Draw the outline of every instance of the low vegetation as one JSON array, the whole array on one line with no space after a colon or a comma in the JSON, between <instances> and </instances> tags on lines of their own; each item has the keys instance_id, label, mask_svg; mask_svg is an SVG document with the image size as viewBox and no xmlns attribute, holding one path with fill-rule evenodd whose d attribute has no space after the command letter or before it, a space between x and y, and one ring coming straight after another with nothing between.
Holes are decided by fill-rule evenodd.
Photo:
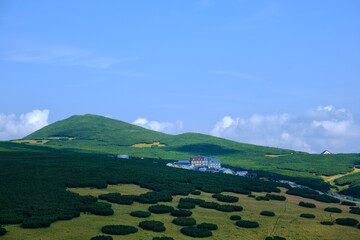
<instances>
[{"instance_id":1,"label":"low vegetation","mask_svg":"<svg viewBox=\"0 0 360 240\"><path fill-rule=\"evenodd\" d=\"M101 228L101 231L104 233L114 235L125 235L134 233L138 232L138 229L136 227L125 225L106 225Z\"/></svg>"},{"instance_id":2,"label":"low vegetation","mask_svg":"<svg viewBox=\"0 0 360 240\"><path fill-rule=\"evenodd\" d=\"M1 227L0 228L0 236L1 236L5 235L7 231L6 230L5 228Z\"/></svg>"},{"instance_id":3,"label":"low vegetation","mask_svg":"<svg viewBox=\"0 0 360 240\"><path fill-rule=\"evenodd\" d=\"M178 217L178 218L173 219L172 223L173 223L180 226L191 226L196 225L196 220L193 218L182 217Z\"/></svg>"},{"instance_id":4,"label":"low vegetation","mask_svg":"<svg viewBox=\"0 0 360 240\"><path fill-rule=\"evenodd\" d=\"M105 200L109 202L114 203L120 204L129 205L133 204L134 200L134 198L137 198L137 196L132 196L134 195L128 196L123 196L119 193L107 193L109 194L105 194L99 195L99 199Z\"/></svg>"},{"instance_id":5,"label":"low vegetation","mask_svg":"<svg viewBox=\"0 0 360 240\"><path fill-rule=\"evenodd\" d=\"M286 199L286 197L281 195L270 194L266 194L265 198L266 197L272 200L285 201Z\"/></svg>"},{"instance_id":6,"label":"low vegetation","mask_svg":"<svg viewBox=\"0 0 360 240\"><path fill-rule=\"evenodd\" d=\"M285 240L287 239L279 236L275 236L273 237L266 237L265 240Z\"/></svg>"},{"instance_id":7,"label":"low vegetation","mask_svg":"<svg viewBox=\"0 0 360 240\"><path fill-rule=\"evenodd\" d=\"M238 202L239 198L237 197L227 195L219 194L213 194L212 197L217 199L219 201L223 202L227 202L231 203Z\"/></svg>"},{"instance_id":8,"label":"low vegetation","mask_svg":"<svg viewBox=\"0 0 360 240\"><path fill-rule=\"evenodd\" d=\"M174 238L170 237L162 236L164 237L155 237L151 239L153 240L174 240Z\"/></svg>"},{"instance_id":9,"label":"low vegetation","mask_svg":"<svg viewBox=\"0 0 360 240\"><path fill-rule=\"evenodd\" d=\"M181 229L181 233L183 233L183 234L191 237L200 238L208 237L212 236L212 232L210 230L206 229L200 229L196 227L185 227Z\"/></svg>"},{"instance_id":10,"label":"low vegetation","mask_svg":"<svg viewBox=\"0 0 360 240\"><path fill-rule=\"evenodd\" d=\"M324 209L324 211L336 213L340 213L343 211L341 209L334 207L328 207Z\"/></svg>"},{"instance_id":11,"label":"low vegetation","mask_svg":"<svg viewBox=\"0 0 360 240\"><path fill-rule=\"evenodd\" d=\"M165 213L169 213L173 211L174 209L173 207L165 205L154 205L152 206L151 206L147 209L152 213L161 214Z\"/></svg>"},{"instance_id":12,"label":"low vegetation","mask_svg":"<svg viewBox=\"0 0 360 240\"><path fill-rule=\"evenodd\" d=\"M341 225L351 226L355 226L357 225L359 221L355 219L351 218L338 218L334 221L338 224Z\"/></svg>"},{"instance_id":13,"label":"low vegetation","mask_svg":"<svg viewBox=\"0 0 360 240\"><path fill-rule=\"evenodd\" d=\"M150 216L151 214L150 212L144 211L134 211L130 213L131 216L141 218L146 218Z\"/></svg>"},{"instance_id":14,"label":"low vegetation","mask_svg":"<svg viewBox=\"0 0 360 240\"><path fill-rule=\"evenodd\" d=\"M302 213L304 214L300 214L300 217L304 218L308 218L311 219L315 218L315 215L306 213Z\"/></svg>"},{"instance_id":15,"label":"low vegetation","mask_svg":"<svg viewBox=\"0 0 360 240\"><path fill-rule=\"evenodd\" d=\"M113 240L113 237L111 236L100 235L98 236L92 237L91 240Z\"/></svg>"},{"instance_id":16,"label":"low vegetation","mask_svg":"<svg viewBox=\"0 0 360 240\"><path fill-rule=\"evenodd\" d=\"M166 229L164 225L165 224L159 221L155 221L153 220L151 221L143 221L139 223L139 227L145 230L147 230L157 232L164 232Z\"/></svg>"},{"instance_id":17,"label":"low vegetation","mask_svg":"<svg viewBox=\"0 0 360 240\"><path fill-rule=\"evenodd\" d=\"M197 228L202 229L213 230L217 230L218 228L219 227L215 224L209 223L200 223L202 224L198 224L197 227Z\"/></svg>"},{"instance_id":18,"label":"low vegetation","mask_svg":"<svg viewBox=\"0 0 360 240\"><path fill-rule=\"evenodd\" d=\"M331 221L321 221L320 224L325 225L333 225L335 224Z\"/></svg>"},{"instance_id":19,"label":"low vegetation","mask_svg":"<svg viewBox=\"0 0 360 240\"><path fill-rule=\"evenodd\" d=\"M300 203L299 201L299 206L300 206L308 208L314 208L317 206L315 204L311 203L309 203L301 201Z\"/></svg>"},{"instance_id":20,"label":"low vegetation","mask_svg":"<svg viewBox=\"0 0 360 240\"><path fill-rule=\"evenodd\" d=\"M344 202L341 202L342 205L351 206L356 206L356 203L347 201L342 201Z\"/></svg>"},{"instance_id":21,"label":"low vegetation","mask_svg":"<svg viewBox=\"0 0 360 240\"><path fill-rule=\"evenodd\" d=\"M290 188L286 193L290 195L300 196L306 198L313 199L320 202L331 203L339 203L340 201L339 199L326 195L322 195L320 194L316 191L308 189L294 188Z\"/></svg>"},{"instance_id":22,"label":"low vegetation","mask_svg":"<svg viewBox=\"0 0 360 240\"><path fill-rule=\"evenodd\" d=\"M183 210L182 209L178 210L173 210L171 213L172 216L179 217L188 217L192 215L192 212L187 210Z\"/></svg>"},{"instance_id":23,"label":"low vegetation","mask_svg":"<svg viewBox=\"0 0 360 240\"><path fill-rule=\"evenodd\" d=\"M241 220L241 216L237 215L233 215L229 217L231 218L229 219L234 220Z\"/></svg>"},{"instance_id":24,"label":"low vegetation","mask_svg":"<svg viewBox=\"0 0 360 240\"><path fill-rule=\"evenodd\" d=\"M240 227L247 228L255 228L259 227L259 223L255 221L240 220L236 222L236 225Z\"/></svg>"},{"instance_id":25,"label":"low vegetation","mask_svg":"<svg viewBox=\"0 0 360 240\"><path fill-rule=\"evenodd\" d=\"M353 208L349 211L350 213L360 215L360 208L358 207L354 208Z\"/></svg>"},{"instance_id":26,"label":"low vegetation","mask_svg":"<svg viewBox=\"0 0 360 240\"><path fill-rule=\"evenodd\" d=\"M262 211L260 214L260 215L265 216L275 216L275 213L271 211Z\"/></svg>"}]
</instances>

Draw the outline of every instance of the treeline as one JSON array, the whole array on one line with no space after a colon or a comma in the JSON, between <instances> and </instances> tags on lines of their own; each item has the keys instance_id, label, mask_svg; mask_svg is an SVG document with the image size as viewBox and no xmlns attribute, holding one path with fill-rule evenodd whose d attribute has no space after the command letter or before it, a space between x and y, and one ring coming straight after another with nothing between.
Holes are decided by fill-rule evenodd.
<instances>
[{"instance_id":1,"label":"treeline","mask_svg":"<svg viewBox=\"0 0 360 240\"><path fill-rule=\"evenodd\" d=\"M191 171L166 167L159 159L123 159L111 158L102 155L79 153L42 147L35 147L18 144L6 143L0 143L0 149L6 149L10 151L0 151L0 183L0 224L9 224L22 223L24 227L47 227L54 221L70 219L79 216L80 212L88 212L93 214L106 215L114 214L110 204L96 202L98 198L90 197L81 197L77 194L66 190L66 187L85 187L106 188L108 184L135 184L154 191L137 196L131 195L118 195L110 194L102 195L101 198L122 204L129 204L133 201L155 204L159 202L167 202L172 201L172 195L187 195L191 193L200 193L196 190L205 190L213 193L230 192L247 194L253 192L279 192L276 183L262 181L255 179L204 172ZM228 210L226 206L218 209ZM182 203L186 205L192 203Z\"/></svg>"}]
</instances>

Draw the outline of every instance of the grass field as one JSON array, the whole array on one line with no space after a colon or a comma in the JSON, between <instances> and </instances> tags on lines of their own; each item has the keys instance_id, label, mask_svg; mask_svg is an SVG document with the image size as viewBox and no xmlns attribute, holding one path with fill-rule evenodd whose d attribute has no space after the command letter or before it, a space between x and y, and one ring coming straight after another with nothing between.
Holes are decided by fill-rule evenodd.
<instances>
[{"instance_id":1,"label":"grass field","mask_svg":"<svg viewBox=\"0 0 360 240\"><path fill-rule=\"evenodd\" d=\"M282 192L281 195L286 195L287 199L285 202L272 200L270 201L258 201L245 195L230 193L222 193L227 195L231 195L239 197L239 202L232 204L244 206L244 210L241 212L226 213L211 209L202 208L198 206L191 210L197 223L207 222L217 224L220 228L213 232L213 236L206 239L234 239L263 240L267 236L280 236L294 240L338 240L340 239L355 240L360 238L360 230L354 227L349 227L337 225L329 226L321 225L320 221L333 221L337 218L342 217L349 217L354 218L360 221L360 216L348 213L349 207L343 206L339 204L327 204L295 196L287 195ZM147 210L149 204L134 203L132 206L124 205L112 204L115 212L114 216L98 216L87 214L83 214L78 218L66 221L61 221L53 223L49 228L37 229L23 229L16 225L12 225L4 226L9 232L1 238L7 240L13 240L17 239L32 240L38 239L45 240L63 240L68 239L89 240L91 237L102 234L100 230L102 226L110 224L122 224L136 226L144 219L135 218L129 215L130 211ZM164 222L167 231L160 233L156 233L140 229L137 233L124 236L112 236L116 239L151 239L156 236L170 236L176 239L194 239L180 233L181 227L170 222L175 218L167 214L153 214L145 220L155 220ZM110 186L106 189L97 189L85 188L67 189L80 194L97 196L100 194L111 192L119 192L123 194L137 194L149 191L136 185L124 184L120 185ZM230 220L229 217L234 214L238 214L245 220L251 220L259 222L260 228L250 229L240 228L235 225L235 221ZM207 201L217 202L209 193L202 193L200 196L190 195L190 197L203 199ZM314 210L298 206L299 201L313 202L317 206ZM331 213L323 211L325 207L337 207L342 209L344 213ZM276 216L272 217L261 216L259 212L266 210L275 212ZM298 217L302 213L311 213L317 216L315 219L307 219ZM171 203L164 204L176 207L181 196L176 196ZM256 195L266 195L258 192Z\"/></svg>"}]
</instances>

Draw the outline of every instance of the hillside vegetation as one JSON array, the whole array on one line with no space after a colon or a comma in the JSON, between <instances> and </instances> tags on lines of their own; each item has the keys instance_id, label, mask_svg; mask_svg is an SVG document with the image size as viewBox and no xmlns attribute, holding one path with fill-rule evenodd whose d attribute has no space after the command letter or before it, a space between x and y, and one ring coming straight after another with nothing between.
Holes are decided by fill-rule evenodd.
<instances>
[{"instance_id":1,"label":"hillside vegetation","mask_svg":"<svg viewBox=\"0 0 360 240\"><path fill-rule=\"evenodd\" d=\"M189 159L191 156L200 154L220 158L223 164L242 169L269 172L282 179L293 180L293 177L314 180L309 182L323 182L319 175L328 176L350 172L360 159L360 154L333 154L329 155L311 154L289 150L241 143L207 135L195 133L187 133L176 135L171 135L149 130L144 128L120 121L100 116L87 114L82 116L73 116L67 119L53 123L27 136L24 140L35 140L40 141L38 145L59 148L75 149L79 151L112 154L127 154L137 157L177 160Z\"/></svg>"}]
</instances>

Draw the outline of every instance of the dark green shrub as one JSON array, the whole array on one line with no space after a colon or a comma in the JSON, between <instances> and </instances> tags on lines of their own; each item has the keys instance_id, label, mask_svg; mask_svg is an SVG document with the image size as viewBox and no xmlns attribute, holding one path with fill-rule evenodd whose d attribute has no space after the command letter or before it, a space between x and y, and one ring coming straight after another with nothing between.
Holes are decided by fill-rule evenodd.
<instances>
[{"instance_id":1,"label":"dark green shrub","mask_svg":"<svg viewBox=\"0 0 360 240\"><path fill-rule=\"evenodd\" d=\"M337 213L341 213L343 211L341 209L334 207L327 207L329 208L325 208L324 211Z\"/></svg>"},{"instance_id":2,"label":"dark green shrub","mask_svg":"<svg viewBox=\"0 0 360 240\"><path fill-rule=\"evenodd\" d=\"M273 237L266 237L265 240L285 240L287 239L279 236L275 236Z\"/></svg>"},{"instance_id":3,"label":"dark green shrub","mask_svg":"<svg viewBox=\"0 0 360 240\"><path fill-rule=\"evenodd\" d=\"M331 221L323 221L321 222L320 223L320 224L325 225L333 225L335 224Z\"/></svg>"},{"instance_id":4,"label":"dark green shrub","mask_svg":"<svg viewBox=\"0 0 360 240\"><path fill-rule=\"evenodd\" d=\"M193 237L201 238L208 237L212 236L212 232L210 230L206 229L201 229L194 227L185 227L181 229L181 233L188 236Z\"/></svg>"},{"instance_id":5,"label":"dark green shrub","mask_svg":"<svg viewBox=\"0 0 360 240\"><path fill-rule=\"evenodd\" d=\"M352 202L344 201L340 204L344 205L349 206L356 206L356 203Z\"/></svg>"},{"instance_id":6,"label":"dark green shrub","mask_svg":"<svg viewBox=\"0 0 360 240\"><path fill-rule=\"evenodd\" d=\"M92 237L91 240L113 240L113 237L111 236L100 235L98 236Z\"/></svg>"},{"instance_id":7,"label":"dark green shrub","mask_svg":"<svg viewBox=\"0 0 360 240\"><path fill-rule=\"evenodd\" d=\"M170 206L164 205L152 205L154 206L150 206L148 210L152 213L161 214L166 213L170 213L173 209L174 211L174 208Z\"/></svg>"},{"instance_id":8,"label":"dark green shrub","mask_svg":"<svg viewBox=\"0 0 360 240\"><path fill-rule=\"evenodd\" d=\"M234 188L232 192L239 194L243 194L247 195L251 194L251 191L240 188Z\"/></svg>"},{"instance_id":9,"label":"dark green shrub","mask_svg":"<svg viewBox=\"0 0 360 240\"><path fill-rule=\"evenodd\" d=\"M195 190L191 192L191 194L196 195L201 195L201 192L197 190Z\"/></svg>"},{"instance_id":10,"label":"dark green shrub","mask_svg":"<svg viewBox=\"0 0 360 240\"><path fill-rule=\"evenodd\" d=\"M38 217L33 217L29 218L26 218L21 225L22 228L40 228L49 227L51 223L57 220L56 218L42 217L44 218Z\"/></svg>"},{"instance_id":11,"label":"dark green shrub","mask_svg":"<svg viewBox=\"0 0 360 240\"><path fill-rule=\"evenodd\" d=\"M360 223L358 226L359 230L360 228Z\"/></svg>"},{"instance_id":12,"label":"dark green shrub","mask_svg":"<svg viewBox=\"0 0 360 240\"><path fill-rule=\"evenodd\" d=\"M58 218L56 219L61 220L68 220L72 219L76 217L80 217L80 212L76 211L72 212L63 212L59 213Z\"/></svg>"},{"instance_id":13,"label":"dark green shrub","mask_svg":"<svg viewBox=\"0 0 360 240\"><path fill-rule=\"evenodd\" d=\"M336 198L326 195L319 195L315 197L314 200L327 203L340 203L340 200Z\"/></svg>"},{"instance_id":14,"label":"dark green shrub","mask_svg":"<svg viewBox=\"0 0 360 240\"><path fill-rule=\"evenodd\" d=\"M205 202L201 202L199 205L200 207L212 209L216 209L219 205L218 203L212 202L208 202L204 201Z\"/></svg>"},{"instance_id":15,"label":"dark green shrub","mask_svg":"<svg viewBox=\"0 0 360 240\"><path fill-rule=\"evenodd\" d=\"M134 211L130 213L131 216L141 218L146 218L150 216L151 214L150 212L144 211Z\"/></svg>"},{"instance_id":16,"label":"dark green shrub","mask_svg":"<svg viewBox=\"0 0 360 240\"><path fill-rule=\"evenodd\" d=\"M315 215L311 214L300 214L300 217L304 218L308 218L312 219L315 218Z\"/></svg>"},{"instance_id":17,"label":"dark green shrub","mask_svg":"<svg viewBox=\"0 0 360 240\"><path fill-rule=\"evenodd\" d=\"M244 209L240 206L230 205L218 205L216 209L216 210L226 212L241 211Z\"/></svg>"},{"instance_id":18,"label":"dark green shrub","mask_svg":"<svg viewBox=\"0 0 360 240\"><path fill-rule=\"evenodd\" d=\"M229 217L231 218L229 219L234 220L241 220L241 216L237 215L233 215Z\"/></svg>"},{"instance_id":19,"label":"dark green shrub","mask_svg":"<svg viewBox=\"0 0 360 240\"><path fill-rule=\"evenodd\" d=\"M267 197L272 200L285 201L286 199L286 197L281 195L267 194L264 196Z\"/></svg>"},{"instance_id":20,"label":"dark green shrub","mask_svg":"<svg viewBox=\"0 0 360 240\"><path fill-rule=\"evenodd\" d=\"M249 194L248 197L255 198L256 196L252 194Z\"/></svg>"},{"instance_id":21,"label":"dark green shrub","mask_svg":"<svg viewBox=\"0 0 360 240\"><path fill-rule=\"evenodd\" d=\"M171 237L167 237L163 236L165 237L155 237L151 239L153 240L175 240Z\"/></svg>"},{"instance_id":22,"label":"dark green shrub","mask_svg":"<svg viewBox=\"0 0 360 240\"><path fill-rule=\"evenodd\" d=\"M178 218L173 219L172 223L173 223L180 226L192 226L196 224L196 220L193 218L180 217Z\"/></svg>"},{"instance_id":23,"label":"dark green shrub","mask_svg":"<svg viewBox=\"0 0 360 240\"><path fill-rule=\"evenodd\" d=\"M141 203L150 204L154 204L160 202L171 202L173 198L172 197L170 192L147 192L147 193L139 195L137 201L139 201Z\"/></svg>"},{"instance_id":24,"label":"dark green shrub","mask_svg":"<svg viewBox=\"0 0 360 240\"><path fill-rule=\"evenodd\" d=\"M260 214L260 215L265 216L275 216L275 213L271 211L262 211Z\"/></svg>"},{"instance_id":25,"label":"dark green shrub","mask_svg":"<svg viewBox=\"0 0 360 240\"><path fill-rule=\"evenodd\" d=\"M259 226L258 222L252 221L240 220L236 222L236 225L240 227L247 228L255 228L259 227Z\"/></svg>"},{"instance_id":26,"label":"dark green shrub","mask_svg":"<svg viewBox=\"0 0 360 240\"><path fill-rule=\"evenodd\" d=\"M0 215L0 225L3 224L19 224L23 222L23 218L24 218L21 213L21 215L19 214L20 215L14 214L7 214L3 215Z\"/></svg>"},{"instance_id":27,"label":"dark green shrub","mask_svg":"<svg viewBox=\"0 0 360 240\"><path fill-rule=\"evenodd\" d=\"M193 203L197 205L201 203L201 202L205 202L204 200L196 198L182 198L181 197L180 202L186 202Z\"/></svg>"},{"instance_id":28,"label":"dark green shrub","mask_svg":"<svg viewBox=\"0 0 360 240\"><path fill-rule=\"evenodd\" d=\"M352 208L349 212L353 214L357 214L360 215L360 208Z\"/></svg>"},{"instance_id":29,"label":"dark green shrub","mask_svg":"<svg viewBox=\"0 0 360 240\"><path fill-rule=\"evenodd\" d=\"M255 198L255 200L260 201L268 201L271 199L269 197L265 196L259 196Z\"/></svg>"},{"instance_id":30,"label":"dark green shrub","mask_svg":"<svg viewBox=\"0 0 360 240\"><path fill-rule=\"evenodd\" d=\"M79 196L80 200L80 202L82 202L84 204L89 204L94 203L98 201L98 198L90 195L85 195L87 196Z\"/></svg>"},{"instance_id":31,"label":"dark green shrub","mask_svg":"<svg viewBox=\"0 0 360 240\"><path fill-rule=\"evenodd\" d=\"M208 223L200 223L202 224L198 224L197 227L197 228L201 229L216 230L218 229L218 226L216 224Z\"/></svg>"},{"instance_id":32,"label":"dark green shrub","mask_svg":"<svg viewBox=\"0 0 360 240\"><path fill-rule=\"evenodd\" d=\"M138 230L136 227L125 225L106 225L101 228L101 230L103 233L115 235L125 235L138 232Z\"/></svg>"},{"instance_id":33,"label":"dark green shrub","mask_svg":"<svg viewBox=\"0 0 360 240\"><path fill-rule=\"evenodd\" d=\"M187 210L183 210L182 209L178 210L173 210L171 213L172 216L179 217L187 217L192 215L192 212Z\"/></svg>"},{"instance_id":34,"label":"dark green shrub","mask_svg":"<svg viewBox=\"0 0 360 240\"><path fill-rule=\"evenodd\" d=\"M6 234L6 232L7 232L5 228L0 227L0 236L2 236Z\"/></svg>"},{"instance_id":35,"label":"dark green shrub","mask_svg":"<svg viewBox=\"0 0 360 240\"><path fill-rule=\"evenodd\" d=\"M134 198L135 197L131 195L127 196L126 195L124 196L119 193L107 193L109 194L105 194L99 195L99 199L105 200L109 202L114 203L120 204L129 205L133 204Z\"/></svg>"},{"instance_id":36,"label":"dark green shrub","mask_svg":"<svg viewBox=\"0 0 360 240\"><path fill-rule=\"evenodd\" d=\"M155 221L153 220L151 221L144 221L139 223L139 227L140 227L145 230L148 230L156 232L162 232L166 230L163 223L159 221Z\"/></svg>"},{"instance_id":37,"label":"dark green shrub","mask_svg":"<svg viewBox=\"0 0 360 240\"><path fill-rule=\"evenodd\" d=\"M184 209L191 209L195 208L196 204L195 203L187 202L179 202L178 206L177 207L177 208Z\"/></svg>"},{"instance_id":38,"label":"dark green shrub","mask_svg":"<svg viewBox=\"0 0 360 240\"><path fill-rule=\"evenodd\" d=\"M114 212L112 208L111 209L111 204L107 203L99 202L97 202L86 206L83 206L81 209L80 207L80 211L85 212L89 212L95 215L107 216L115 214L114 213Z\"/></svg>"},{"instance_id":39,"label":"dark green shrub","mask_svg":"<svg viewBox=\"0 0 360 240\"><path fill-rule=\"evenodd\" d=\"M300 203L299 201L299 206L300 206L308 208L314 208L317 206L315 204L311 203L309 203L301 201Z\"/></svg>"},{"instance_id":40,"label":"dark green shrub","mask_svg":"<svg viewBox=\"0 0 360 240\"><path fill-rule=\"evenodd\" d=\"M217 193L219 194L213 194L212 197L217 199L218 201L225 202L238 202L239 198L237 197L226 195L221 194Z\"/></svg>"},{"instance_id":41,"label":"dark green shrub","mask_svg":"<svg viewBox=\"0 0 360 240\"><path fill-rule=\"evenodd\" d=\"M351 218L337 218L336 221L337 224L341 225L352 226L356 226L358 224L358 220Z\"/></svg>"},{"instance_id":42,"label":"dark green shrub","mask_svg":"<svg viewBox=\"0 0 360 240\"><path fill-rule=\"evenodd\" d=\"M203 192L212 193L221 193L221 191L222 189L218 187L214 186L205 186L201 187L201 189Z\"/></svg>"}]
</instances>

